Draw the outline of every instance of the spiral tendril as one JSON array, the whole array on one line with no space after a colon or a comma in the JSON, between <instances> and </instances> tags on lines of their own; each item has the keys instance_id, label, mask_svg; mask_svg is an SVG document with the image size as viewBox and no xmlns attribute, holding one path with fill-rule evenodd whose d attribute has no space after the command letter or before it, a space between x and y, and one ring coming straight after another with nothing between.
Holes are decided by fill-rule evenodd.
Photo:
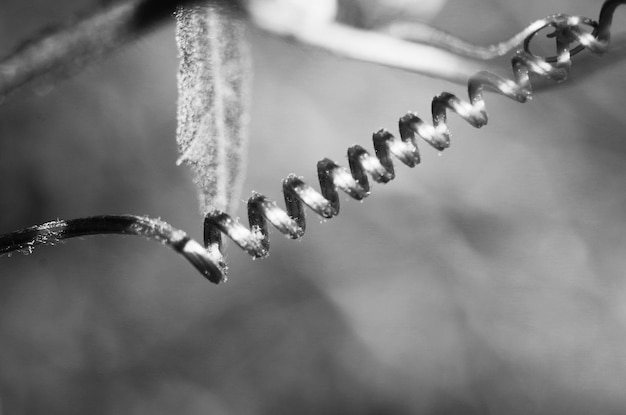
<instances>
[{"instance_id":1,"label":"spiral tendril","mask_svg":"<svg viewBox=\"0 0 626 415\"><path fill-rule=\"evenodd\" d=\"M532 98L531 74L559 82L567 78L571 65L571 57L584 49L599 54L607 51L610 38L610 29L615 9L626 0L608 0L602 6L598 22L582 17L557 14L537 21L524 30L524 39L519 35L513 38L523 42L523 47L511 59L513 78L507 79L486 71L479 72L468 79L468 101L445 91L432 99L432 124L424 121L415 113L410 112L398 119L399 138L383 128L373 134L374 155L361 146L355 145L347 149L349 168L341 166L326 157L317 163L320 191L315 190L300 177L292 174L283 180L284 210L276 202L256 192L247 201L249 229L224 211L214 210L206 215L204 221L204 248L184 233L159 220L136 216L103 216L65 221L55 221L0 236L0 253L31 249L34 245L51 243L71 237L102 233L115 233L141 235L161 241L183 255L204 275L215 284L226 280L227 267L222 254L222 233L227 236L254 258L267 257L270 248L268 223L289 238L298 239L304 235L306 226L305 206L326 220L337 215L340 209L338 189L359 201L370 195L369 175L377 183L386 183L394 179L395 171L392 156L411 168L421 162L417 144L418 136L440 152L450 147L450 134L447 123L448 112L452 111L477 129L486 125L488 120L483 92L489 90L522 103ZM537 56L530 50L530 43L536 34L547 27L555 30L548 36L556 39L556 55L551 57ZM471 53L471 46L465 43L461 46Z\"/></svg>"},{"instance_id":2,"label":"spiral tendril","mask_svg":"<svg viewBox=\"0 0 626 415\"><path fill-rule=\"evenodd\" d=\"M215 210L206 215L204 225L205 245L221 253L221 233L225 234L250 255L256 258L267 257L269 250L268 222L289 238L298 239L304 234L306 225L304 211L305 205L322 218L332 218L339 213L339 189L358 201L369 195L368 175L376 182L385 183L394 179L395 173L391 155L410 167L416 166L421 161L416 139L420 138L441 152L450 146L450 134L447 123L447 111L452 111L477 129L485 125L488 121L483 91L490 90L522 103L532 98L530 74L561 82L567 78L571 64L571 56L586 48L595 53L604 53L608 47L609 33L607 27L617 6L626 1L609 1L603 6L599 24L586 18L561 14L551 16L533 23L524 41L524 47L511 59L513 79L507 79L486 71L477 72L468 82L468 101L464 100L451 93L444 92L432 99L432 124L427 123L412 111L399 119L399 138L383 128L373 134L374 156L357 144L347 150L349 168L343 167L326 158L318 162L317 171L320 187L320 193L298 177L292 174L283 181L285 209L278 208L277 203L260 194L253 194L247 204L250 229L245 228L225 212ZM550 36L556 39L556 56L547 58L535 55L530 49L530 40L540 31L550 26L555 30Z\"/></svg>"}]
</instances>

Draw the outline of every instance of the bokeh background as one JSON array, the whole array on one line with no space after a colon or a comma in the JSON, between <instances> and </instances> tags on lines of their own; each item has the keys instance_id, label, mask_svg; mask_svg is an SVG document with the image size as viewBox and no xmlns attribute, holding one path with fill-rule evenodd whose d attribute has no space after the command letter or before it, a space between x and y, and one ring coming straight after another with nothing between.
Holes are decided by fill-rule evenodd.
<instances>
[{"instance_id":1,"label":"bokeh background","mask_svg":"<svg viewBox=\"0 0 626 415\"><path fill-rule=\"evenodd\" d=\"M578 75L575 62L571 79L522 105L494 95L486 97L491 124L478 131L452 115L453 146L441 155L422 144L423 162L414 171L398 164L396 181L377 186L362 205L342 196L342 214L323 224L311 213L307 233L301 242L291 242L274 233L271 257L254 262L232 245L227 250L231 279L219 287L206 282L183 258L157 244L132 237L90 237L0 259L0 414L283 414L621 414L626 412L626 140L624 64L614 64L588 78ZM176 50L172 23L54 89L13 97L0 107L0 233L56 218L122 213L157 215L199 239L202 227L190 171L176 165ZM346 147L358 143L371 149L371 133L381 127L395 129L397 119L409 109L428 116L431 98L444 90L464 95L464 87L390 69L349 61L265 35L251 28L250 39L255 65L250 149L244 198L254 189L280 200L281 179L293 171L315 183L315 162L326 156L344 164ZM422 11L432 24L484 44L503 39L533 20L559 11L597 18L601 1L566 0L448 0L440 10ZM6 51L41 27L64 19L87 6L79 1L3 0L0 4L0 50ZM363 0L360 14L351 16L365 25L380 18L371 2ZM624 10L617 11L616 26L625 27Z\"/></svg>"}]
</instances>

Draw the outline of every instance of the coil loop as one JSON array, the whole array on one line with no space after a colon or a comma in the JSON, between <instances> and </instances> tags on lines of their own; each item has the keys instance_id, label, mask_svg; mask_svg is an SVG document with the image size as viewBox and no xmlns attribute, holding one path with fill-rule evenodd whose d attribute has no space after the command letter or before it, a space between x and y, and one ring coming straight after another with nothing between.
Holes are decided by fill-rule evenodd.
<instances>
[{"instance_id":1,"label":"coil loop","mask_svg":"<svg viewBox=\"0 0 626 415\"><path fill-rule=\"evenodd\" d=\"M327 158L318 162L316 169L321 191L316 190L299 177L292 174L283 180L284 209L262 194L254 193L247 202L249 229L224 212L217 210L209 212L204 219L204 248L184 233L159 220L136 216L103 216L65 221L58 220L0 236L0 253L31 249L33 245L50 243L67 238L90 234L113 233L141 235L161 241L183 255L204 275L212 282L219 283L226 279L227 266L223 258L221 234L225 234L255 259L266 257L270 249L268 223L289 238L297 239L303 236L306 227L305 206L326 220L337 215L340 209L338 189L344 192L354 199L361 200L368 196L370 191L369 176L378 183L386 183L394 179L395 171L392 156L411 168L421 161L416 139L421 138L440 152L450 146L450 134L447 124L447 111L452 111L477 129L486 125L488 120L483 92L489 90L522 103L532 98L531 74L559 82L567 78L571 64L571 57L586 48L595 53L606 53L610 38L610 28L615 9L626 0L608 0L603 4L598 23L587 18L557 14L535 22L526 29L522 48L511 59L513 79L507 79L485 70L477 73L468 80L468 101L445 91L432 99L432 123L425 122L416 114L411 112L398 119L399 138L383 128L373 134L374 155L357 144L347 150L349 168L341 166ZM531 51L530 44L537 33L547 27L555 30L549 36L556 40L556 55L551 57L538 56ZM472 51L464 44L465 53L481 55L483 49Z\"/></svg>"},{"instance_id":2,"label":"coil loop","mask_svg":"<svg viewBox=\"0 0 626 415\"><path fill-rule=\"evenodd\" d=\"M468 82L468 101L464 100L445 91L432 99L432 124L425 122L417 114L410 112L399 119L399 138L382 128L373 134L374 156L358 144L348 149L349 170L326 158L318 162L317 171L320 187L319 193L298 176L291 175L283 181L283 192L286 206L284 210L266 196L255 193L249 198L247 206L250 229L246 228L226 213L218 210L210 212L206 215L204 223L204 245L213 253L221 256L221 233L225 234L250 255L256 258L267 257L269 250L268 222L289 238L298 239L304 234L306 225L304 205L326 220L339 214L339 189L358 201L369 195L369 175L375 182L384 183L394 179L395 173L391 155L410 167L416 166L421 161L416 139L420 138L441 152L450 146L450 134L447 124L447 111L452 111L477 129L486 125L488 120L483 91L490 90L522 103L532 98L531 74L560 82L567 78L571 64L571 57L586 48L595 53L604 53L608 46L608 31L601 32L600 28L604 26L587 18L558 14L543 19L532 25L533 30L524 41L524 47L511 59L513 79L507 79L486 71L477 72ZM556 55L552 57L536 56L530 49L530 44L535 34L547 27L552 27L555 31L548 36L556 39ZM612 10L625 1L610 1L604 4L600 19L612 17ZM224 281L226 269L221 259L223 276L209 278L215 282Z\"/></svg>"}]
</instances>

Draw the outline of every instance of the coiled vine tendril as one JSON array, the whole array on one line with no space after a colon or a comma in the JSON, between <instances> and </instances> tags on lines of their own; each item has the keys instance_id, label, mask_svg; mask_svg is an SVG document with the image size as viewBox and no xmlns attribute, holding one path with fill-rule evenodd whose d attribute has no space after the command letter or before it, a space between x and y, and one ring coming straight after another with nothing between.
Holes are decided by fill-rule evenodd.
<instances>
[{"instance_id":1,"label":"coiled vine tendril","mask_svg":"<svg viewBox=\"0 0 626 415\"><path fill-rule=\"evenodd\" d=\"M606 53L610 39L610 29L616 8L626 0L608 0L603 5L597 22L588 18L558 14L536 21L513 39L524 45L511 59L513 78L507 79L486 71L479 72L468 79L468 100L464 100L445 91L432 99L432 124L422 120L416 113L408 113L399 119L399 138L383 128L373 134L374 155L357 144L347 150L349 167L342 167L326 157L317 163L317 171L320 187L319 192L295 175L289 175L283 182L285 209L262 194L255 193L249 198L247 206L250 228L244 226L225 212L216 210L209 212L204 219L204 247L181 231L158 219L131 215L90 217L68 220L57 220L34 226L0 236L0 254L16 251L29 252L37 245L53 244L64 239L94 234L115 234L138 235L159 241L183 255L207 278L214 283L225 282L227 267L223 258L221 234L225 234L254 258L267 257L269 250L269 223L288 238L299 239L305 232L305 205L323 218L332 218L339 213L339 189L358 201L370 195L369 177L380 183L390 182L395 176L392 155L410 168L421 162L416 138L422 139L440 152L450 146L450 135L447 124L447 111L452 111L473 126L479 128L487 124L487 114L483 94L486 89L523 103L532 97L531 74L557 81L566 80L571 64L571 57L585 49L597 54ZM538 56L531 51L530 44L535 35L545 28L555 29L550 36L556 40L556 55L551 57ZM466 53L481 53L480 48L464 43L450 48L464 48ZM500 43L482 49L497 50Z\"/></svg>"}]
</instances>

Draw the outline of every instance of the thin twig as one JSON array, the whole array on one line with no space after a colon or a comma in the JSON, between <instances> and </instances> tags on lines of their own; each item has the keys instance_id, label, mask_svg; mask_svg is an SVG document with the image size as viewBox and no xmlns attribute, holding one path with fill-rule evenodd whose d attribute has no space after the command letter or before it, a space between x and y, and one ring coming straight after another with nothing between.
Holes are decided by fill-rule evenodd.
<instances>
[{"instance_id":1,"label":"thin twig","mask_svg":"<svg viewBox=\"0 0 626 415\"><path fill-rule=\"evenodd\" d=\"M488 45L480 45L469 42L450 33L422 23L414 22L395 22L389 25L384 31L395 37L419 43L438 47L456 54L483 60L488 60L505 55L517 48L531 35L544 26L543 20L538 20L525 28L508 39L500 42Z\"/></svg>"},{"instance_id":2,"label":"thin twig","mask_svg":"<svg viewBox=\"0 0 626 415\"><path fill-rule=\"evenodd\" d=\"M63 240L91 235L117 234L126 235L135 235L158 241L171 248L182 255L209 280L215 283L223 282L224 266L220 261L221 254L213 255L211 250L205 249L197 242L189 237L186 233L161 220L142 216L128 215L105 215L66 220L56 220L33 226L13 232L0 235L0 255L17 251L29 254L36 247L42 245L53 245Z\"/></svg>"},{"instance_id":3,"label":"thin twig","mask_svg":"<svg viewBox=\"0 0 626 415\"><path fill-rule=\"evenodd\" d=\"M418 44L396 38L387 34L354 28L346 25L332 22L317 30L297 31L292 35L300 42L321 48L342 56L357 60L391 67L421 74L434 78L443 79L464 85L467 83L467 79L475 73L484 68L478 61L455 54L431 45Z\"/></svg>"}]
</instances>

